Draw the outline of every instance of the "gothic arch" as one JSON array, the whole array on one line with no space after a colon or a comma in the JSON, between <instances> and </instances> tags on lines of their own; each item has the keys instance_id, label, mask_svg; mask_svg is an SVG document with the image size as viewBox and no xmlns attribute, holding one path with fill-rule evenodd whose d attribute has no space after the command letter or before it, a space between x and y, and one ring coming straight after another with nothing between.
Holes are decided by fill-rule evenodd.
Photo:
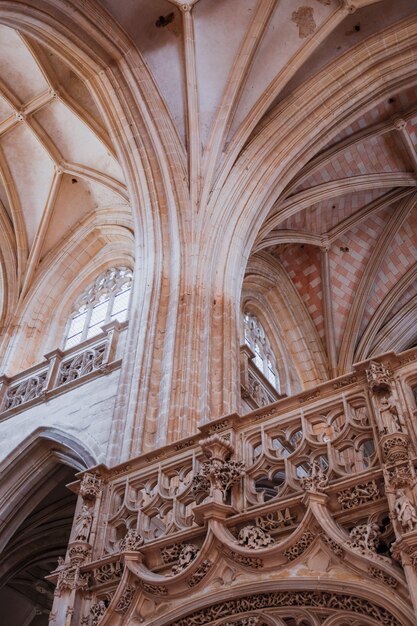
<instances>
[{"instance_id":1,"label":"gothic arch","mask_svg":"<svg viewBox=\"0 0 417 626\"><path fill-rule=\"evenodd\" d=\"M301 298L281 263L271 255L264 252L258 252L250 257L242 287L242 306L250 305L260 316L261 321L265 323L271 338L275 338L274 348L281 363L280 371L285 372L285 386L282 391L289 394L299 392L303 387L325 381L327 376L323 346L308 312ZM299 360L300 353L304 355L304 361ZM305 342L305 337L309 337L309 342Z\"/></svg>"},{"instance_id":2,"label":"gothic arch","mask_svg":"<svg viewBox=\"0 0 417 626\"><path fill-rule=\"evenodd\" d=\"M3 477L3 494L0 506L0 517L2 524L0 531L0 549L4 547L19 526L29 513L51 488L49 481L54 481L53 469L61 465L69 466L76 471L81 471L96 464L97 455L98 451L90 449L75 437L55 428L38 428L19 445L17 449L7 456L1 464L0 470Z\"/></svg>"},{"instance_id":3,"label":"gothic arch","mask_svg":"<svg viewBox=\"0 0 417 626\"><path fill-rule=\"evenodd\" d=\"M337 622L337 618L349 616L351 620L365 618L367 624L374 626L385 624L392 626L412 626L415 618L403 601L390 594L383 596L370 584L349 582L349 592L346 592L346 584L332 580L319 580L298 576L290 582L286 580L257 582L257 593L253 594L253 586L247 584L227 591L212 593L204 598L204 603L195 600L163 617L152 620L152 626L190 626L203 624L220 626L224 618L228 618L231 622L254 612L287 607L290 615L294 608L308 609L314 613L314 607L330 608L330 616ZM330 625L333 619L329 619Z\"/></svg>"}]
</instances>

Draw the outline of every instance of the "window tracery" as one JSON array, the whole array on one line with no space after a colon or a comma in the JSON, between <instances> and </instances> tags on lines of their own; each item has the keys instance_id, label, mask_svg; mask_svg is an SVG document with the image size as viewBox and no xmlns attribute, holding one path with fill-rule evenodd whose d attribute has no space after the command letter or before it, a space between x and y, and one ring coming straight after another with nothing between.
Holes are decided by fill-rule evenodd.
<instances>
[{"instance_id":1,"label":"window tracery","mask_svg":"<svg viewBox=\"0 0 417 626\"><path fill-rule=\"evenodd\" d=\"M126 321L132 282L132 270L126 266L109 268L101 273L95 280L77 299L67 325L63 349L67 349L99 333L103 325L114 320L121 322Z\"/></svg>"},{"instance_id":2,"label":"window tracery","mask_svg":"<svg viewBox=\"0 0 417 626\"><path fill-rule=\"evenodd\" d=\"M244 334L245 342L255 355L253 361L256 366L263 374L274 388L279 392L280 383L276 365L276 360L269 340L262 325L254 314L245 313L243 316L244 328Z\"/></svg>"}]
</instances>

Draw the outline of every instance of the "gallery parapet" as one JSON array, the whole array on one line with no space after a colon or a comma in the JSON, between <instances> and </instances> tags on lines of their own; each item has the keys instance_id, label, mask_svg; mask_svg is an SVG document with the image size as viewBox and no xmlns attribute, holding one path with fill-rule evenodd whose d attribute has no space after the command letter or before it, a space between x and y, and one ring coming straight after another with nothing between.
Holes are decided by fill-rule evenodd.
<instances>
[{"instance_id":1,"label":"gallery parapet","mask_svg":"<svg viewBox=\"0 0 417 626\"><path fill-rule=\"evenodd\" d=\"M118 348L120 334L127 328L127 322L112 321L102 327L101 333L71 348L64 351L57 349L45 355L45 361L12 377L0 376L0 419L5 419L20 411L42 402L67 391L100 375L108 373L120 367L121 361Z\"/></svg>"}]
</instances>

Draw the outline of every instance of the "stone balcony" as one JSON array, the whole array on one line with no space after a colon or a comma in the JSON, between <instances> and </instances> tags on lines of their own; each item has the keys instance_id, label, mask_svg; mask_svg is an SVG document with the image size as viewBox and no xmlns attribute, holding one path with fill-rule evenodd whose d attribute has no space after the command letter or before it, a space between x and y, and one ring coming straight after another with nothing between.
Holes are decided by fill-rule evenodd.
<instances>
[{"instance_id":1,"label":"stone balcony","mask_svg":"<svg viewBox=\"0 0 417 626\"><path fill-rule=\"evenodd\" d=\"M29 369L12 377L0 376L0 421L71 390L94 379L99 376L113 371L120 368L127 322L120 324L116 320L102 327L101 333L65 351L58 349L45 355L45 360Z\"/></svg>"},{"instance_id":2,"label":"stone balcony","mask_svg":"<svg viewBox=\"0 0 417 626\"><path fill-rule=\"evenodd\" d=\"M292 576L302 577L302 591L295 600L284 599L298 610L313 606L330 619L335 607L359 619L361 624L413 625L414 621L411 588L417 572L417 517L414 489L417 442L414 387L417 383L417 349L398 355L391 353L381 356L376 363L359 363L351 374L327 382L305 393L282 399L242 416L233 414L204 425L197 434L113 468L98 466L85 473L70 487L80 494L68 553L50 578L57 586L55 612L72 610L84 624L130 624L132 616L142 623L180 625L213 623L210 616L227 617L232 605L214 601L225 586L231 591L240 578L253 587ZM362 587L393 601L390 610L375 597L375 602L362 600L360 590L352 591L360 578ZM192 612L202 588L213 597L213 608ZM349 594L325 591L341 576L350 586ZM404 519L398 499L405 498L416 518ZM278 595L262 597L263 606L279 607ZM244 611L259 609L252 591ZM244 610L236 604L232 610L238 613ZM79 594L74 602L73 590Z\"/></svg>"}]
</instances>

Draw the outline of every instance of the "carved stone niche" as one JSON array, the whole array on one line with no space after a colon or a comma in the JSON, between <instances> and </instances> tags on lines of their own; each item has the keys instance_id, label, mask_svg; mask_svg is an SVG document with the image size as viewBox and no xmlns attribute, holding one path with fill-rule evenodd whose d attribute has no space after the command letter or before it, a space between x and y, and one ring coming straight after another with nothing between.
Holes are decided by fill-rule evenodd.
<instances>
[{"instance_id":1,"label":"carved stone niche","mask_svg":"<svg viewBox=\"0 0 417 626\"><path fill-rule=\"evenodd\" d=\"M393 374L391 369L383 363L375 361L371 361L367 370L366 371L366 375L369 388L372 392L378 394L382 393L386 394L391 392L393 381Z\"/></svg>"}]
</instances>

